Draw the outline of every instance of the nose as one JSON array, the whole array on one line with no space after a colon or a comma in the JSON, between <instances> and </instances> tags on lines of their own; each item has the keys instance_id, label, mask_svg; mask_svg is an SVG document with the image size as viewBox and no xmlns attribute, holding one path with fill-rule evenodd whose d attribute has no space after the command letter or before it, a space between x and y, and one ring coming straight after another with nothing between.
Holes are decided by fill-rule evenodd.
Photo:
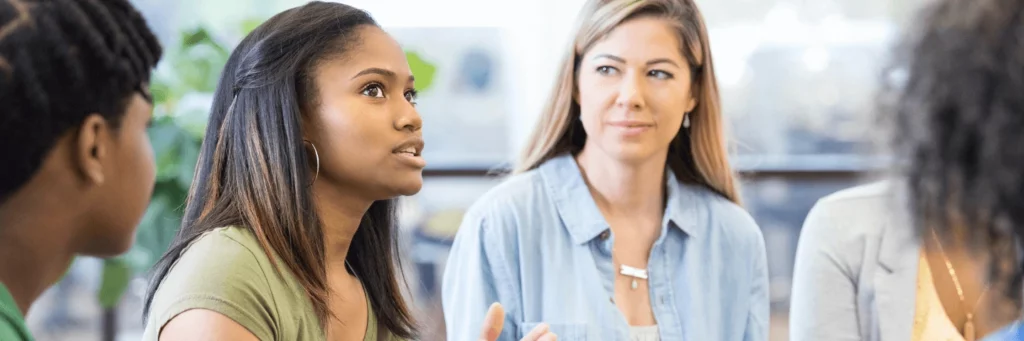
<instances>
[{"instance_id":1,"label":"nose","mask_svg":"<svg viewBox=\"0 0 1024 341\"><path fill-rule=\"evenodd\" d=\"M621 78L621 82L619 85L619 92L616 101L616 106L632 111L638 111L644 108L645 105L643 97L644 88L642 80L634 74L631 73Z\"/></svg>"},{"instance_id":2,"label":"nose","mask_svg":"<svg viewBox=\"0 0 1024 341\"><path fill-rule=\"evenodd\" d=\"M406 103L402 108L395 122L394 129L402 131L416 132L422 129L423 122L414 105L410 103Z\"/></svg>"}]
</instances>

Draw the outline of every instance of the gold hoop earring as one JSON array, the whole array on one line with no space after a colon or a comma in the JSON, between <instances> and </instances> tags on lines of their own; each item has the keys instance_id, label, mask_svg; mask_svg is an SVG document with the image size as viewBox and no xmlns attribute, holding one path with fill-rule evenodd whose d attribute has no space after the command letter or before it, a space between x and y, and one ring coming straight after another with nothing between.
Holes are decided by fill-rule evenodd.
<instances>
[{"instance_id":1,"label":"gold hoop earring","mask_svg":"<svg viewBox=\"0 0 1024 341\"><path fill-rule=\"evenodd\" d=\"M313 148L316 164L314 177L310 184L311 186L317 180L319 172L319 165L320 167L319 157L317 149L313 143L307 140L303 140L303 142L308 144Z\"/></svg>"}]
</instances>

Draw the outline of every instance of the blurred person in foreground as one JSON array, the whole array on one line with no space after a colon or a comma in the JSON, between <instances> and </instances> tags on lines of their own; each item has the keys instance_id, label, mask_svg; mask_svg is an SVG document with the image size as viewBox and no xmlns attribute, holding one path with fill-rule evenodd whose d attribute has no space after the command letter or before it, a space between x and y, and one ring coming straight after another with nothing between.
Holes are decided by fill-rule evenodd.
<instances>
[{"instance_id":1,"label":"blurred person in foreground","mask_svg":"<svg viewBox=\"0 0 1024 341\"><path fill-rule=\"evenodd\" d=\"M471 328L493 301L501 302L508 310L504 340L515 339L543 320L564 340L680 340L755 341L768 339L769 303L765 246L760 229L742 206L727 155L727 143L710 45L703 17L693 0L590 0L580 14L578 30L565 55L552 94L514 175L470 207L454 241L443 281L443 302L449 340L466 340L477 331Z\"/></svg>"},{"instance_id":2,"label":"blurred person in foreground","mask_svg":"<svg viewBox=\"0 0 1024 341\"><path fill-rule=\"evenodd\" d=\"M416 338L416 323L402 293L397 235L397 197L418 193L422 186L423 157L422 120L416 109L415 82L402 47L364 11L344 4L314 1L276 14L247 35L232 52L218 85L181 229L169 249L157 265L146 300L144 341L260 340L267 341L361 340L404 340ZM502 326L504 312L493 306L474 327L480 339L493 341ZM549 341L556 337L541 325L524 339Z\"/></svg>"},{"instance_id":3,"label":"blurred person in foreground","mask_svg":"<svg viewBox=\"0 0 1024 341\"><path fill-rule=\"evenodd\" d=\"M988 340L1018 340L1021 305L1021 243L1024 238L1024 18L1024 2L1017 0L939 0L926 6L895 55L895 63L888 75L883 103L894 138L900 179L849 190L820 201L808 218L798 247L790 330L793 340L975 340L988 336Z\"/></svg>"},{"instance_id":4,"label":"blurred person in foreground","mask_svg":"<svg viewBox=\"0 0 1024 341\"><path fill-rule=\"evenodd\" d=\"M125 252L133 244L135 228L140 221L151 196L155 178L154 156L146 130L154 107L148 88L149 77L161 54L161 47L143 19L127 0L61 0L44 1L0 0L0 162L4 163L0 170L0 341L32 340L22 318L43 291L61 278L76 255L107 257Z\"/></svg>"}]
</instances>

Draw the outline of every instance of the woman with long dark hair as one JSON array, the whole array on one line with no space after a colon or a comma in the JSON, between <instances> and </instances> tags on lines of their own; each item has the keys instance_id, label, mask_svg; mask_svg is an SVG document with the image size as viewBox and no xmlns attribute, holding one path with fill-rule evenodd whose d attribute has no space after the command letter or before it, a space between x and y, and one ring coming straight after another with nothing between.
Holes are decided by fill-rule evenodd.
<instances>
[{"instance_id":1,"label":"woman with long dark hair","mask_svg":"<svg viewBox=\"0 0 1024 341\"><path fill-rule=\"evenodd\" d=\"M343 4L314 2L277 14L248 35L232 53L219 83L180 233L157 266L147 299L145 340L361 340L408 339L415 336L415 325L399 289L396 238L395 197L417 193L422 185L422 121L416 111L414 81L402 48L365 12Z\"/></svg>"}]
</instances>

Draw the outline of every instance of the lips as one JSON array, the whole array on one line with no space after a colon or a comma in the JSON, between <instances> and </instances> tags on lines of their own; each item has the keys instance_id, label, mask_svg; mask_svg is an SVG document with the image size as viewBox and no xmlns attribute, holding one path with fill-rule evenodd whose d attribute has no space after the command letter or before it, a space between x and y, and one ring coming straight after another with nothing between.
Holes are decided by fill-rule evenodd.
<instances>
[{"instance_id":1,"label":"lips","mask_svg":"<svg viewBox=\"0 0 1024 341\"><path fill-rule=\"evenodd\" d=\"M413 156L420 156L425 145L423 139L419 137L414 137L404 142L396 147L392 152L396 154L405 154Z\"/></svg>"},{"instance_id":2,"label":"lips","mask_svg":"<svg viewBox=\"0 0 1024 341\"><path fill-rule=\"evenodd\" d=\"M655 126L652 122L648 122L636 120L622 120L618 121L612 121L607 123L611 128L612 126L618 135L624 138L636 138L643 135L652 130Z\"/></svg>"},{"instance_id":3,"label":"lips","mask_svg":"<svg viewBox=\"0 0 1024 341\"><path fill-rule=\"evenodd\" d=\"M413 169L421 170L426 166L426 162L423 157L420 156L424 147L424 140L420 137L416 136L409 139L399 145L392 151L397 160L401 163Z\"/></svg>"},{"instance_id":4,"label":"lips","mask_svg":"<svg viewBox=\"0 0 1024 341\"><path fill-rule=\"evenodd\" d=\"M419 156L419 152L417 152L416 148L411 146L401 150L395 151L395 153L403 153L408 154L414 156Z\"/></svg>"},{"instance_id":5,"label":"lips","mask_svg":"<svg viewBox=\"0 0 1024 341\"><path fill-rule=\"evenodd\" d=\"M609 125L617 127L626 128L642 128L653 127L652 123L637 121L617 121L615 122L609 122Z\"/></svg>"}]
</instances>

